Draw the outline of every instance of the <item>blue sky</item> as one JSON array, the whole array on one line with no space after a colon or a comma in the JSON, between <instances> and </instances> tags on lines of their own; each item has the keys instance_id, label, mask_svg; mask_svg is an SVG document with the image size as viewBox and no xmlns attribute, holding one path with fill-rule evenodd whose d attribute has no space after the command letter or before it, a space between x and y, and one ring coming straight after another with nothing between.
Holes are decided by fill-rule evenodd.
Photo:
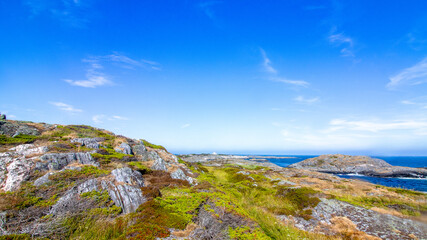
<instances>
[{"instance_id":1,"label":"blue sky","mask_svg":"<svg viewBox=\"0 0 427 240\"><path fill-rule=\"evenodd\" d=\"M0 111L7 114L9 118L39 122L92 125L134 138L144 138L155 143L162 144L174 153L203 152L274 154L306 154L339 153L382 155L427 155L427 1L144 1L117 1L79 0L22 0L12 1L0 0L0 90Z\"/></svg>"}]
</instances>

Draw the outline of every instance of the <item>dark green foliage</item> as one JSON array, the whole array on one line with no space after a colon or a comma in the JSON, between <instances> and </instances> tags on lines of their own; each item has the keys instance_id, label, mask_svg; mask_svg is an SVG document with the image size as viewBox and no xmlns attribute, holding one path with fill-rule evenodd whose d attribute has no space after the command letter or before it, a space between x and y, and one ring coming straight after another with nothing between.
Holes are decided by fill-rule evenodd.
<instances>
[{"instance_id":1,"label":"dark green foliage","mask_svg":"<svg viewBox=\"0 0 427 240\"><path fill-rule=\"evenodd\" d=\"M309 207L315 207L320 202L320 198L313 196L318 192L310 188L305 187L297 188L290 188L282 187L277 190L277 194L279 197L283 197L285 198L297 206L298 209L302 210Z\"/></svg>"},{"instance_id":2,"label":"dark green foliage","mask_svg":"<svg viewBox=\"0 0 427 240\"><path fill-rule=\"evenodd\" d=\"M143 139L141 139L141 140L146 147L149 147L155 149L161 149L167 151L164 147L160 145L156 145L149 142Z\"/></svg>"},{"instance_id":3,"label":"dark green foliage","mask_svg":"<svg viewBox=\"0 0 427 240\"><path fill-rule=\"evenodd\" d=\"M40 138L39 136L27 135L19 135L14 137L10 137L6 135L0 135L0 144L20 144L31 143Z\"/></svg>"},{"instance_id":4,"label":"dark green foliage","mask_svg":"<svg viewBox=\"0 0 427 240\"><path fill-rule=\"evenodd\" d=\"M114 149L110 148L101 148L95 153L93 153L91 154L93 158L94 158L102 164L107 164L114 160L122 160L125 158L130 158L134 156L132 155L130 155L116 152Z\"/></svg>"}]
</instances>

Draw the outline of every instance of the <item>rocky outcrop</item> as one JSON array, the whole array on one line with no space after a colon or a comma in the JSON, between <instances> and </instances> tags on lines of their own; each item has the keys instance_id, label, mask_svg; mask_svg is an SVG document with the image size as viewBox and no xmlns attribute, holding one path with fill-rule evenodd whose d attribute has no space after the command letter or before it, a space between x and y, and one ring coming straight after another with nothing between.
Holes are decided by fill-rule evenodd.
<instances>
[{"instance_id":1,"label":"rocky outcrop","mask_svg":"<svg viewBox=\"0 0 427 240\"><path fill-rule=\"evenodd\" d=\"M307 159L300 162L289 165L288 168L304 169L314 171L337 174L360 174L368 176L381 177L400 177L423 178L427 178L427 169L403 167L393 166L380 159L363 156L353 156L337 154L333 155L322 155L318 157Z\"/></svg>"},{"instance_id":2,"label":"rocky outcrop","mask_svg":"<svg viewBox=\"0 0 427 240\"><path fill-rule=\"evenodd\" d=\"M130 146L128 145L130 144L125 143L121 143L120 146L114 149L116 152L126 154L130 154L128 155L132 154L132 150Z\"/></svg>"},{"instance_id":3,"label":"rocky outcrop","mask_svg":"<svg viewBox=\"0 0 427 240\"><path fill-rule=\"evenodd\" d=\"M12 137L19 135L32 135L37 136L35 135L40 135L40 133L38 129L32 126L30 126L26 124L12 121L0 120L0 134L6 135Z\"/></svg>"},{"instance_id":4,"label":"rocky outcrop","mask_svg":"<svg viewBox=\"0 0 427 240\"><path fill-rule=\"evenodd\" d=\"M13 191L17 189L21 184L21 183L27 179L35 164L37 157L33 157L29 158L28 156L31 156L41 154L49 150L45 147L37 147L32 144L24 144L10 149L9 148L10 152L0 153L0 189L7 191Z\"/></svg>"},{"instance_id":5,"label":"rocky outcrop","mask_svg":"<svg viewBox=\"0 0 427 240\"><path fill-rule=\"evenodd\" d=\"M165 161L157 155L155 156L159 157L155 160L155 161L151 168L151 169L156 170L167 171L167 169Z\"/></svg>"},{"instance_id":6,"label":"rocky outcrop","mask_svg":"<svg viewBox=\"0 0 427 240\"><path fill-rule=\"evenodd\" d=\"M44 155L40 157L41 162L37 162L36 167L36 169L41 170L60 170L64 168L66 166L74 162L76 162L82 164L87 164L97 166L99 166L99 163L95 161L92 157L90 153L50 153Z\"/></svg>"},{"instance_id":7,"label":"rocky outcrop","mask_svg":"<svg viewBox=\"0 0 427 240\"><path fill-rule=\"evenodd\" d=\"M82 146L85 146L89 148L99 149L100 144L98 143L104 141L104 139L102 138L76 138L69 141L72 143L78 143Z\"/></svg>"},{"instance_id":8,"label":"rocky outcrop","mask_svg":"<svg viewBox=\"0 0 427 240\"><path fill-rule=\"evenodd\" d=\"M193 178L190 177L186 175L185 174L181 169L177 169L177 170L171 173L171 178L175 179L179 179L187 181L191 184L193 184L194 181Z\"/></svg>"},{"instance_id":9,"label":"rocky outcrop","mask_svg":"<svg viewBox=\"0 0 427 240\"><path fill-rule=\"evenodd\" d=\"M366 233L370 235L378 237L382 239L397 239L401 240L410 239L414 239L411 234L415 236L419 239L427 239L427 225L408 219L401 218L386 214L382 214L374 211L352 205L348 203L332 199L321 198L321 201L313 210L311 219L307 220L300 217L289 217L295 226L306 231L317 231L327 234L332 223L331 220L335 217L345 217L355 224L358 230ZM282 216L281 219L285 218L289 220L287 217Z\"/></svg>"},{"instance_id":10,"label":"rocky outcrop","mask_svg":"<svg viewBox=\"0 0 427 240\"><path fill-rule=\"evenodd\" d=\"M122 168L113 170L110 177L99 179L91 179L86 181L79 185L72 188L65 193L50 210L50 214L56 215L74 211L80 211L80 209L76 209L76 205L80 200L80 195L83 193L93 191L107 191L110 197L117 206L121 207L124 213L134 212L139 206L148 199L144 196L141 189L144 185L144 179L140 173L129 168Z\"/></svg>"}]
</instances>

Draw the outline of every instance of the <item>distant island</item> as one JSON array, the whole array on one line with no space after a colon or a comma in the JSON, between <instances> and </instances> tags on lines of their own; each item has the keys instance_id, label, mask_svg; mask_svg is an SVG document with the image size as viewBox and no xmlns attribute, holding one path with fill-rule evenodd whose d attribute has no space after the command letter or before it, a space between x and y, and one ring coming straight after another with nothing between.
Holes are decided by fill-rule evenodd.
<instances>
[{"instance_id":1,"label":"distant island","mask_svg":"<svg viewBox=\"0 0 427 240\"><path fill-rule=\"evenodd\" d=\"M300 162L289 165L288 168L306 169L307 170L327 173L340 174L359 174L367 176L380 177L396 177L419 178L427 178L427 169L421 168L414 168L397 166L393 166L381 159L368 157L369 156L354 156L338 154L329 154L307 159Z\"/></svg>"}]
</instances>

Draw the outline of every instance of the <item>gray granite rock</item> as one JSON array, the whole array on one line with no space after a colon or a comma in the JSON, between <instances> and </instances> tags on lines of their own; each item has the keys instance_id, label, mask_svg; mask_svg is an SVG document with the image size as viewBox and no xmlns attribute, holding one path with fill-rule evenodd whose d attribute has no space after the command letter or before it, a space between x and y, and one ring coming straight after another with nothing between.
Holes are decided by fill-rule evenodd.
<instances>
[{"instance_id":1,"label":"gray granite rock","mask_svg":"<svg viewBox=\"0 0 427 240\"><path fill-rule=\"evenodd\" d=\"M47 173L41 177L35 180L34 183L35 186L40 186L42 185L50 182L49 177L51 175L56 174L53 172L49 172Z\"/></svg>"},{"instance_id":2,"label":"gray granite rock","mask_svg":"<svg viewBox=\"0 0 427 240\"><path fill-rule=\"evenodd\" d=\"M99 166L99 162L98 164L92 157L90 153L50 153L42 156L39 160L43 161L36 164L36 169L41 170L60 170L66 166L74 162L77 162L83 164L87 164L97 166Z\"/></svg>"},{"instance_id":3,"label":"gray granite rock","mask_svg":"<svg viewBox=\"0 0 427 240\"><path fill-rule=\"evenodd\" d=\"M126 168L115 169L110 173L115 177L116 181L120 183L124 183L138 186L140 187L144 187L144 180L142 175L140 172L132 170L131 168L125 167Z\"/></svg>"},{"instance_id":4,"label":"gray granite rock","mask_svg":"<svg viewBox=\"0 0 427 240\"><path fill-rule=\"evenodd\" d=\"M119 147L115 148L115 151L119 153L128 154L130 154L128 155L132 154L132 150L130 146L128 145L130 144L125 143L121 143L121 145Z\"/></svg>"},{"instance_id":5,"label":"gray granite rock","mask_svg":"<svg viewBox=\"0 0 427 240\"><path fill-rule=\"evenodd\" d=\"M413 239L409 234L414 234L419 239L427 239L427 224L386 214L383 214L344 202L333 199L327 199L321 198L321 202L313 209L312 218L308 220L298 217L293 217L296 227L308 231L314 231L317 226L325 223L327 224L331 224L331 219L336 216L341 217L345 217L351 220L357 226L358 230L365 232L370 235L376 236L382 239L397 239L395 240Z\"/></svg>"},{"instance_id":6,"label":"gray granite rock","mask_svg":"<svg viewBox=\"0 0 427 240\"><path fill-rule=\"evenodd\" d=\"M146 161L147 155L147 151L145 147L142 143L139 143L132 146L132 152L135 154L133 155L142 156Z\"/></svg>"},{"instance_id":7,"label":"gray granite rock","mask_svg":"<svg viewBox=\"0 0 427 240\"><path fill-rule=\"evenodd\" d=\"M167 171L166 163L165 162L162 158L158 157L155 161L151 168L151 169L156 170Z\"/></svg>"},{"instance_id":8,"label":"gray granite rock","mask_svg":"<svg viewBox=\"0 0 427 240\"><path fill-rule=\"evenodd\" d=\"M115 180L109 180L108 178L98 179L91 179L67 191L57 202L51 209L50 214L62 214L69 212L78 211L79 209L72 208L74 205L79 206L80 198L80 194L92 191L107 191L110 197L117 206L121 207L124 213L130 213L135 211L139 206L141 204L147 201L147 199L143 194L141 189L144 185L144 181L140 173L129 168L114 169L111 173Z\"/></svg>"},{"instance_id":9,"label":"gray granite rock","mask_svg":"<svg viewBox=\"0 0 427 240\"><path fill-rule=\"evenodd\" d=\"M38 129L34 127L28 125L24 123L18 122L12 122L4 120L0 120L0 134L6 135L11 137L16 136L20 134L25 135L40 135L40 133Z\"/></svg>"},{"instance_id":10,"label":"gray granite rock","mask_svg":"<svg viewBox=\"0 0 427 240\"><path fill-rule=\"evenodd\" d=\"M185 174L181 169L177 169L177 170L171 173L171 178L175 179L179 179L187 181L191 184L193 184L194 180L194 179L186 175Z\"/></svg>"},{"instance_id":11,"label":"gray granite rock","mask_svg":"<svg viewBox=\"0 0 427 240\"><path fill-rule=\"evenodd\" d=\"M78 143L82 146L85 146L89 148L99 149L99 142L101 142L105 139L101 138L76 138L69 141L72 143Z\"/></svg>"}]
</instances>

